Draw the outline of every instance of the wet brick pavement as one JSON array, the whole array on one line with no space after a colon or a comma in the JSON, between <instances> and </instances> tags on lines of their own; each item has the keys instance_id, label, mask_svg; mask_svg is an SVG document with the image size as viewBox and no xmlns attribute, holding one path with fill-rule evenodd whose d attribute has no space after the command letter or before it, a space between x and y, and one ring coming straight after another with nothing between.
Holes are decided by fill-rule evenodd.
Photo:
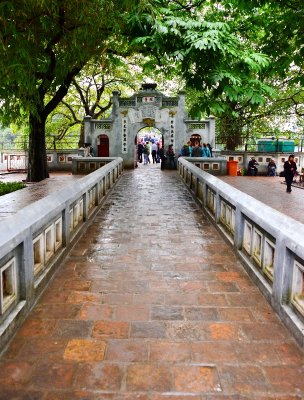
<instances>
[{"instance_id":1,"label":"wet brick pavement","mask_svg":"<svg viewBox=\"0 0 304 400\"><path fill-rule=\"evenodd\" d=\"M304 223L304 188L292 186L292 193L286 193L286 185L281 183L285 182L283 177L278 177L256 176L258 177L240 176L235 177L231 176L222 176L220 178L230 185L246 193L273 208L281 212L302 223Z\"/></svg>"},{"instance_id":2,"label":"wet brick pavement","mask_svg":"<svg viewBox=\"0 0 304 400\"><path fill-rule=\"evenodd\" d=\"M0 196L0 220L15 214L19 210L44 197L56 191L78 179L83 177L80 175L72 175L72 173L66 172L51 172L49 178L37 183L28 183L26 188L8 194L4 196ZM21 182L26 179L26 174L20 173L12 173L8 174L0 174L0 182Z\"/></svg>"},{"instance_id":3,"label":"wet brick pavement","mask_svg":"<svg viewBox=\"0 0 304 400\"><path fill-rule=\"evenodd\" d=\"M17 334L0 361L0 400L238 400L299 400L304 398L304 357L289 333L274 314L264 298L245 273L240 263L216 230L204 216L174 171L161 171L152 165L125 172L87 232L77 243L30 315Z\"/></svg>"}]
</instances>

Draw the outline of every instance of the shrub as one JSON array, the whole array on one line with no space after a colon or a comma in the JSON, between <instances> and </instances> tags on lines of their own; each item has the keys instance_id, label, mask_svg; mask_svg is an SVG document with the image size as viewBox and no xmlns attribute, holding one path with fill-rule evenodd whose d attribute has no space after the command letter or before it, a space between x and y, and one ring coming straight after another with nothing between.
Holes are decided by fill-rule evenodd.
<instances>
[{"instance_id":1,"label":"shrub","mask_svg":"<svg viewBox=\"0 0 304 400\"><path fill-rule=\"evenodd\" d=\"M0 196L7 194L14 191L19 190L25 187L26 186L24 183L20 182L0 182Z\"/></svg>"}]
</instances>

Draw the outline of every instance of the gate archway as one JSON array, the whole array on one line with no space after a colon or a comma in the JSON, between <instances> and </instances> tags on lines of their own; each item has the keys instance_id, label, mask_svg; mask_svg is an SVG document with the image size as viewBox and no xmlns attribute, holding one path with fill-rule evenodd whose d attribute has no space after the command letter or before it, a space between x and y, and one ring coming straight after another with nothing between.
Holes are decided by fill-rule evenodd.
<instances>
[{"instance_id":1,"label":"gate archway","mask_svg":"<svg viewBox=\"0 0 304 400\"><path fill-rule=\"evenodd\" d=\"M138 144L138 142L147 142L147 141L152 143L154 142L159 143L163 148L163 136L162 132L158 129L153 127L145 127L140 129L137 133L135 137L135 144Z\"/></svg>"},{"instance_id":2,"label":"gate archway","mask_svg":"<svg viewBox=\"0 0 304 400\"><path fill-rule=\"evenodd\" d=\"M124 161L124 168L134 168L134 138L140 130L146 127L155 128L161 132L164 148L172 143L175 154L179 152L184 143L189 141L191 135L195 134L200 135L203 142L210 143L214 148L215 142L215 125L213 116L202 121L192 120L189 119L185 108L185 95L182 91L175 97L168 97L156 90L156 84L144 84L139 91L129 98L121 98L119 91L113 91L112 101L113 105L110 119L94 120L89 116L84 118L85 137L85 141L91 143L94 149L95 154L100 154L98 146L100 138L108 137L109 141L109 157L122 157Z\"/></svg>"}]
</instances>

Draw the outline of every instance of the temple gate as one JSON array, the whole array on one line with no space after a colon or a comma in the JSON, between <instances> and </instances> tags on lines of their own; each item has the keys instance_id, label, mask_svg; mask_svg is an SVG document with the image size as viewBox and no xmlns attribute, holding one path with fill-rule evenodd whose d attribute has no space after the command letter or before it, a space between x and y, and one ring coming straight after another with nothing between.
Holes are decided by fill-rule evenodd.
<instances>
[{"instance_id":1,"label":"temple gate","mask_svg":"<svg viewBox=\"0 0 304 400\"><path fill-rule=\"evenodd\" d=\"M109 119L94 120L89 116L84 117L85 141L90 144L93 148L95 156L123 157L125 168L133 168L136 163L135 156L135 148L137 135L140 130L145 127L155 127L161 132L165 149L171 143L177 155L184 143L192 138L199 138L201 142L210 143L213 147L215 144L215 122L213 117L201 121L189 119L185 109L185 94L181 91L177 97L167 97L162 93L156 90L156 84L143 84L141 90L129 98L121 98L119 91L113 91L113 97L112 99L113 105L111 114Z\"/></svg>"}]
</instances>

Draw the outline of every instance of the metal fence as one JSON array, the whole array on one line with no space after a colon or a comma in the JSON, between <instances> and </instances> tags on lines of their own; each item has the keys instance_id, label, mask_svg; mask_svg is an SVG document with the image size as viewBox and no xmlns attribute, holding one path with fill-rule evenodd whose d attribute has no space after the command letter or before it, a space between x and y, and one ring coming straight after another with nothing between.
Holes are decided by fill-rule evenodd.
<instances>
[{"instance_id":1,"label":"metal fence","mask_svg":"<svg viewBox=\"0 0 304 400\"><path fill-rule=\"evenodd\" d=\"M6 156L7 158L7 170L8 172L23 171L27 170L28 159L26 155L16 154L11 154Z\"/></svg>"}]
</instances>

